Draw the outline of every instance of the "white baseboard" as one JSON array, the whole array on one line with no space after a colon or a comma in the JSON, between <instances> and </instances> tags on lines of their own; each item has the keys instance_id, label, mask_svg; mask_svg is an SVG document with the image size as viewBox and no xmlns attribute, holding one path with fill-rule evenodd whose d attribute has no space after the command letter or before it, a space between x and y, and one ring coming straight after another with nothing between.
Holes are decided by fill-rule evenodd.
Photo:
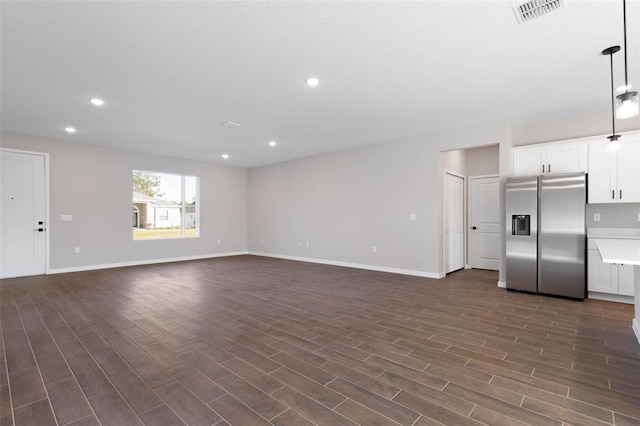
<instances>
[{"instance_id":1,"label":"white baseboard","mask_svg":"<svg viewBox=\"0 0 640 426\"><path fill-rule=\"evenodd\" d=\"M506 282L504 281L498 281L497 284L498 287L501 288L506 288Z\"/></svg>"},{"instance_id":2,"label":"white baseboard","mask_svg":"<svg viewBox=\"0 0 640 426\"><path fill-rule=\"evenodd\" d=\"M472 269L470 265L469 264L465 264L464 270L465 269Z\"/></svg>"},{"instance_id":3,"label":"white baseboard","mask_svg":"<svg viewBox=\"0 0 640 426\"><path fill-rule=\"evenodd\" d=\"M588 291L588 298L590 299L601 300L621 303L634 304L634 296L629 296L610 294L606 293L594 292Z\"/></svg>"},{"instance_id":4,"label":"white baseboard","mask_svg":"<svg viewBox=\"0 0 640 426\"><path fill-rule=\"evenodd\" d=\"M55 274L93 270L142 265L164 263L195 260L242 255L248 254L247 250L238 252L218 253L214 254L200 255L180 257L157 259L142 260L105 264L78 266L79 267L59 268L49 269L46 274Z\"/></svg>"},{"instance_id":5,"label":"white baseboard","mask_svg":"<svg viewBox=\"0 0 640 426\"><path fill-rule=\"evenodd\" d=\"M257 252L249 251L248 254L252 255L298 261L323 264L335 266L348 267L367 270L392 273L429 278L439 279L444 277L445 273L435 273L397 268L346 262L312 258L274 254L272 253Z\"/></svg>"},{"instance_id":6,"label":"white baseboard","mask_svg":"<svg viewBox=\"0 0 640 426\"><path fill-rule=\"evenodd\" d=\"M634 332L639 343L640 343L640 323L638 318L634 318L632 322L632 328Z\"/></svg>"}]
</instances>

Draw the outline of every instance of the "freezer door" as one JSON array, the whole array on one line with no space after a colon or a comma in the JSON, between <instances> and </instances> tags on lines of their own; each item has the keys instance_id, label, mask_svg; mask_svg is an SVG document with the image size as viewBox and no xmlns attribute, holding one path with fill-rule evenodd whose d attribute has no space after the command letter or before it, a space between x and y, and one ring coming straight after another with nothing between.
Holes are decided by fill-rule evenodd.
<instances>
[{"instance_id":1,"label":"freezer door","mask_svg":"<svg viewBox=\"0 0 640 426\"><path fill-rule=\"evenodd\" d=\"M537 292L537 207L538 181L536 176L528 177L508 178L506 185L506 222L507 228L505 233L506 237L506 285L507 289L533 292Z\"/></svg>"},{"instance_id":2,"label":"freezer door","mask_svg":"<svg viewBox=\"0 0 640 426\"><path fill-rule=\"evenodd\" d=\"M586 239L585 216L586 192L586 177L584 173L578 174L550 175L540 176L540 225L538 246L539 250L538 291L547 294L582 299L586 297Z\"/></svg>"}]
</instances>

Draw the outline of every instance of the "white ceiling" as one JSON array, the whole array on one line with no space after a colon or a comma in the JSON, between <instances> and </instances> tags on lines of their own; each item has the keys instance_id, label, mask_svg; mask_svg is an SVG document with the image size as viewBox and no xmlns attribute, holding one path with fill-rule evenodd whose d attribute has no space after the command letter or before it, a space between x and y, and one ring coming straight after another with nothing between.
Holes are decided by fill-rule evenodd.
<instances>
[{"instance_id":1,"label":"white ceiling","mask_svg":"<svg viewBox=\"0 0 640 426\"><path fill-rule=\"evenodd\" d=\"M599 53L609 45L622 44L622 0L600 1L567 0L564 8L519 26L509 1L320 1L98 2L17 2L1 1L1 103L3 131L247 167L251 167L474 123L506 118L520 124L609 108L609 61ZM627 5L630 83L640 87L640 1L630 0ZM623 84L623 52L615 55L616 85ZM88 97L103 97L108 103L99 109L88 104ZM315 89L304 84L309 75L321 78ZM227 119L243 125L234 129L220 126ZM63 131L70 124L79 130L71 136ZM280 144L273 149L267 145L272 138Z\"/></svg>"}]
</instances>

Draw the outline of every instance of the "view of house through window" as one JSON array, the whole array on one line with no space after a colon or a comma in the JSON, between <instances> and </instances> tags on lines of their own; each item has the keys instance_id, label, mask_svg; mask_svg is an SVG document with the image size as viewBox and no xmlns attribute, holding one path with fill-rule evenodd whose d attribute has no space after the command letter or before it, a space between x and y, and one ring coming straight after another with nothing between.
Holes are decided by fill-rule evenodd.
<instances>
[{"instance_id":1,"label":"view of house through window","mask_svg":"<svg viewBox=\"0 0 640 426\"><path fill-rule=\"evenodd\" d=\"M198 178L193 176L187 176L139 170L133 170L133 203L132 210L133 240L148 239L189 238L198 236Z\"/></svg>"}]
</instances>

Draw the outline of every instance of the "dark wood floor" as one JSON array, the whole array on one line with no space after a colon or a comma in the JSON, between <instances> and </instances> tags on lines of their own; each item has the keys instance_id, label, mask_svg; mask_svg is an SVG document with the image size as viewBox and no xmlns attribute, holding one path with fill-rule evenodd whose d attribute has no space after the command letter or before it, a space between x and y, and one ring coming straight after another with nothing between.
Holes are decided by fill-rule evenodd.
<instances>
[{"instance_id":1,"label":"dark wood floor","mask_svg":"<svg viewBox=\"0 0 640 426\"><path fill-rule=\"evenodd\" d=\"M592 300L579 302L512 292L496 288L497 272L464 270L438 280L248 256L217 259L3 280L0 285L2 343L0 362L0 425L9 425L279 425L396 425L633 424L640 425L640 348L630 327L633 306Z\"/></svg>"}]
</instances>

